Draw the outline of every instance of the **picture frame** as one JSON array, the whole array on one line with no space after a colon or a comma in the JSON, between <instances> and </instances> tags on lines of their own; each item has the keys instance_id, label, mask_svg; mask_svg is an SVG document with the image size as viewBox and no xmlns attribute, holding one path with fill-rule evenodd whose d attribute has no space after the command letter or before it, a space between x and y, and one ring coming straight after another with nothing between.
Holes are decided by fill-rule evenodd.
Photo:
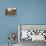
<instances>
[{"instance_id":1,"label":"picture frame","mask_svg":"<svg viewBox=\"0 0 46 46\"><path fill-rule=\"evenodd\" d=\"M5 11L5 16L16 16L16 8L6 8Z\"/></svg>"}]
</instances>

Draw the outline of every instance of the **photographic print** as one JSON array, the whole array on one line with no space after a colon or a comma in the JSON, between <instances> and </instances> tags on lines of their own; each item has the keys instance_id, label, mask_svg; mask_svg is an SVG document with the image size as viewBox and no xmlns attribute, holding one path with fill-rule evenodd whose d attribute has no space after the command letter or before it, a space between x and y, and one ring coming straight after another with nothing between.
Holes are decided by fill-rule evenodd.
<instances>
[{"instance_id":1,"label":"photographic print","mask_svg":"<svg viewBox=\"0 0 46 46\"><path fill-rule=\"evenodd\" d=\"M6 8L5 11L5 16L16 16L16 8Z\"/></svg>"},{"instance_id":2,"label":"photographic print","mask_svg":"<svg viewBox=\"0 0 46 46\"><path fill-rule=\"evenodd\" d=\"M31 46L32 43L30 42L37 42L37 43L41 41L42 42L46 41L46 25L37 25L25 24L21 24L19 25L18 26L18 33L19 35L18 36L20 44L20 46L23 46L28 44L28 46Z\"/></svg>"}]
</instances>

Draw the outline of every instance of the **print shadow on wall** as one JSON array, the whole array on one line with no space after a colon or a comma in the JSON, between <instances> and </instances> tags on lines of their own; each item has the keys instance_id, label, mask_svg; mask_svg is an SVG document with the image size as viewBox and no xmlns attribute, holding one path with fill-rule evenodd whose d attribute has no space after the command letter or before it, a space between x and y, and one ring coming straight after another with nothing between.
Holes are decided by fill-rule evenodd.
<instances>
[{"instance_id":1,"label":"print shadow on wall","mask_svg":"<svg viewBox=\"0 0 46 46\"><path fill-rule=\"evenodd\" d=\"M5 16L16 16L16 8L6 8L5 11Z\"/></svg>"}]
</instances>

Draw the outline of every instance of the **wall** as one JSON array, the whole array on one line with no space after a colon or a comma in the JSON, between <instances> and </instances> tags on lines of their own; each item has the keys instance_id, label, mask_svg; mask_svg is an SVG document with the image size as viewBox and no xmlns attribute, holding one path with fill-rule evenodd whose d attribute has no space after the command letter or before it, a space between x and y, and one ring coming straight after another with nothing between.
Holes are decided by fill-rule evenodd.
<instances>
[{"instance_id":1,"label":"wall","mask_svg":"<svg viewBox=\"0 0 46 46\"><path fill-rule=\"evenodd\" d=\"M11 32L17 32L17 24L46 24L46 0L1 0L0 3L0 44L4 44L9 42L8 41L7 37L10 31ZM12 17L9 17L5 16L4 9L8 7L16 7L17 9L17 15Z\"/></svg>"}]
</instances>

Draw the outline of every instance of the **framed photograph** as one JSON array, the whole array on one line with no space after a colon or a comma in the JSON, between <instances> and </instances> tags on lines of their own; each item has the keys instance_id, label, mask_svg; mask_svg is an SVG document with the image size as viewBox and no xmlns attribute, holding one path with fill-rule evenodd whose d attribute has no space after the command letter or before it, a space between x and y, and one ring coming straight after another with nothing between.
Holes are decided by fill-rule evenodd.
<instances>
[{"instance_id":1,"label":"framed photograph","mask_svg":"<svg viewBox=\"0 0 46 46\"><path fill-rule=\"evenodd\" d=\"M46 25L38 25L34 24L36 25L26 24L21 24L19 25L18 26L18 30L19 32L17 33L21 34L19 36L20 42L21 40L25 40L38 41L46 41Z\"/></svg>"},{"instance_id":2,"label":"framed photograph","mask_svg":"<svg viewBox=\"0 0 46 46\"><path fill-rule=\"evenodd\" d=\"M6 8L5 11L5 16L16 16L16 8Z\"/></svg>"}]
</instances>

